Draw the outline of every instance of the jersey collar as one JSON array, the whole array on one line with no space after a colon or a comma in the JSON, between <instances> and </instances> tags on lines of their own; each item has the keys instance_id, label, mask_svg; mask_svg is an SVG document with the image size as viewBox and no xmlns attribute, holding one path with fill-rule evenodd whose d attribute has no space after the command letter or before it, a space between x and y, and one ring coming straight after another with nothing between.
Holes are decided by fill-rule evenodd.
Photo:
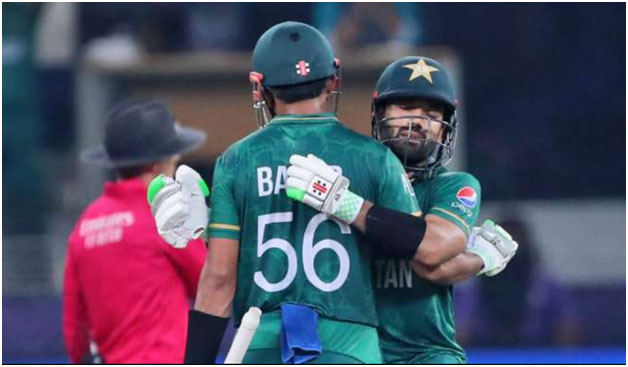
<instances>
[{"instance_id":1,"label":"jersey collar","mask_svg":"<svg viewBox=\"0 0 628 367\"><path fill-rule=\"evenodd\" d=\"M420 171L409 171L409 179L412 184L417 183L418 183L429 180L429 179L434 178L441 174L445 172L447 172L447 168L443 167L439 167L435 169L430 177L425 177L425 175Z\"/></svg>"},{"instance_id":2,"label":"jersey collar","mask_svg":"<svg viewBox=\"0 0 628 367\"><path fill-rule=\"evenodd\" d=\"M270 122L271 124L284 123L307 122L323 122L338 121L336 116L332 111L327 113L309 114L290 114L278 115L273 118Z\"/></svg>"}]
</instances>

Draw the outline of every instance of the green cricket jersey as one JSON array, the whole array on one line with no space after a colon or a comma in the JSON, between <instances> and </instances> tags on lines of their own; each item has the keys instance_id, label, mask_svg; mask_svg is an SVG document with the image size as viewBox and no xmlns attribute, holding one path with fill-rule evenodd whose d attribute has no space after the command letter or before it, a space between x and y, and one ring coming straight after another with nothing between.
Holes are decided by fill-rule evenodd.
<instances>
[{"instance_id":1,"label":"green cricket jersey","mask_svg":"<svg viewBox=\"0 0 628 367\"><path fill-rule=\"evenodd\" d=\"M378 331L384 360L389 363L418 363L427 357L427 361L437 361L430 357L442 354L448 354L459 358L461 362L466 361L465 352L456 342L453 306L453 287L436 284L421 278L414 273L407 261L391 260L375 260L374 267L377 307L380 324ZM462 172L450 172L441 167L433 178L414 182L413 187L418 201L425 214L435 215L450 221L460 227L468 236L479 215L481 191L479 182L470 174Z\"/></svg>"},{"instance_id":2,"label":"green cricket jersey","mask_svg":"<svg viewBox=\"0 0 628 367\"><path fill-rule=\"evenodd\" d=\"M266 127L251 134L231 146L218 159L215 168L211 201L212 207L209 235L213 237L239 240L240 247L234 308L234 319L237 326L249 307L256 306L267 312L278 309L281 303L288 302L309 305L326 318L377 326L372 284L369 249L363 237L348 226L335 221L307 206L289 199L285 194L287 168L291 154L314 154L333 166L337 166L351 181L351 190L366 199L387 207L410 213L418 211L418 205L400 163L388 148L372 139L354 132L342 125L333 114L312 115L282 115L275 118Z\"/></svg>"}]
</instances>

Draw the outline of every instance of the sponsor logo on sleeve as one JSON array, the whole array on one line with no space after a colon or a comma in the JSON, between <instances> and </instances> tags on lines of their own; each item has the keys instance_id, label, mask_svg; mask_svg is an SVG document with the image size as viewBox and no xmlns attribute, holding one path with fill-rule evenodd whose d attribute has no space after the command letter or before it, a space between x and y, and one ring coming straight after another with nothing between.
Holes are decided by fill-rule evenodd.
<instances>
[{"instance_id":1,"label":"sponsor logo on sleeve","mask_svg":"<svg viewBox=\"0 0 628 367\"><path fill-rule=\"evenodd\" d=\"M458 201L468 208L474 208L477 202L477 194L474 189L468 186L465 186L458 191L456 195Z\"/></svg>"}]
</instances>

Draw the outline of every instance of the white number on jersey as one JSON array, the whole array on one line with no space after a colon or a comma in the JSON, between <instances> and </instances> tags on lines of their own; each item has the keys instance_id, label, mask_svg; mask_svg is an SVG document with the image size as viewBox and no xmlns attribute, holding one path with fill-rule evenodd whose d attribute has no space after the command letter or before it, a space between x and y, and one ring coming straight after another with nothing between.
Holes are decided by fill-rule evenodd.
<instances>
[{"instance_id":1,"label":"white number on jersey","mask_svg":"<svg viewBox=\"0 0 628 367\"><path fill-rule=\"evenodd\" d=\"M323 239L313 244L315 231L322 222L330 220L325 213L319 213L308 222L304 235L302 261L306 277L312 285L324 292L331 292L340 288L345 282L348 276L350 268L350 259L347 251L340 243L331 239ZM277 292L287 288L297 275L297 257L296 252L289 242L283 239L275 238L263 242L265 227L273 223L288 223L293 221L293 212L280 212L258 216L258 233L257 256L261 257L268 249L278 249L286 254L288 261L288 269L283 279L274 283L269 282L260 270L254 273L254 282L261 288L268 292ZM325 249L331 250L339 257L340 267L339 272L335 279L330 282L325 282L318 277L314 266L316 254ZM340 228L342 234L351 234L349 225L333 220Z\"/></svg>"}]
</instances>

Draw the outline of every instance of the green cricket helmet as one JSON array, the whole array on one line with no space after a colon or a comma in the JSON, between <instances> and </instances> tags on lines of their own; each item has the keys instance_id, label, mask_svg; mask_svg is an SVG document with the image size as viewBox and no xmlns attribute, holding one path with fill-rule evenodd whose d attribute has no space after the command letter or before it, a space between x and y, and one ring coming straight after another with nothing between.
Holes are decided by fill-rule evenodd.
<instances>
[{"instance_id":1,"label":"green cricket helmet","mask_svg":"<svg viewBox=\"0 0 628 367\"><path fill-rule=\"evenodd\" d=\"M264 108L266 104L264 93L267 88L277 88L295 86L313 82L339 74L340 62L335 58L333 50L329 42L322 33L312 26L298 22L288 21L276 25L267 30L259 39L254 49L252 63L253 69L249 76L253 89L254 107L256 111L265 114ZM266 124L262 122L261 126Z\"/></svg>"},{"instance_id":2,"label":"green cricket helmet","mask_svg":"<svg viewBox=\"0 0 628 367\"><path fill-rule=\"evenodd\" d=\"M452 157L455 144L457 120L456 115L457 102L453 83L447 70L438 62L430 58L418 56L406 56L388 65L379 78L373 97L372 110L372 134L378 140L389 146L402 162L407 170L414 172L423 178L431 177L436 169L449 163ZM384 114L386 107L391 104L412 104L412 102L426 102L440 106L443 110L443 119L441 120L425 115L420 116L406 115L386 118ZM435 123L443 127L440 136L430 133ZM399 127L407 122L407 126Z\"/></svg>"}]
</instances>

